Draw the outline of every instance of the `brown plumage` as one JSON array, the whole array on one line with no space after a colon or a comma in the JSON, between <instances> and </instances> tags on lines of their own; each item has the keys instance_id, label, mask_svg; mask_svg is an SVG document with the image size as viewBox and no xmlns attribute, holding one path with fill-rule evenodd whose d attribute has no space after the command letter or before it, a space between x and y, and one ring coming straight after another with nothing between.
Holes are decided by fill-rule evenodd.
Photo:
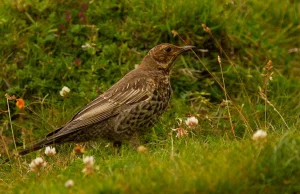
<instances>
[{"instance_id":1,"label":"brown plumage","mask_svg":"<svg viewBox=\"0 0 300 194\"><path fill-rule=\"evenodd\" d=\"M19 154L24 155L28 153L42 148L42 147L56 143L58 144L68 142L83 142L92 140L103 139L115 142L121 142L143 134L149 130L166 109L171 95L171 89L169 77L169 73L176 59L180 54L193 48L193 46L188 46L180 47L166 43L158 45L151 49L147 55L143 59L140 65L134 70L130 72L108 90L75 114L72 119L63 126L48 134L45 138L26 149L22 150Z\"/></svg>"}]
</instances>

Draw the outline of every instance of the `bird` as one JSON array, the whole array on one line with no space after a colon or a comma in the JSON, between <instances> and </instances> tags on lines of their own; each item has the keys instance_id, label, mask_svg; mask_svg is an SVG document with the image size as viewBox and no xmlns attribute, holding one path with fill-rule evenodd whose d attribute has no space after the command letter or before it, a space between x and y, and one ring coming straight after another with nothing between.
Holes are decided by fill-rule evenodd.
<instances>
[{"instance_id":1,"label":"bird","mask_svg":"<svg viewBox=\"0 0 300 194\"><path fill-rule=\"evenodd\" d=\"M138 67L128 73L121 79L105 92L84 107L73 116L72 119L62 126L48 134L45 138L20 151L18 155L24 155L50 145L55 144L61 144L69 142L74 142L78 143L103 139L114 143L114 145L119 145L124 141L131 140L143 135L150 131L151 127L156 123L162 114L166 111L171 95L172 91L170 83L170 72L177 58L184 52L192 50L195 46L177 46L167 43L162 43L152 48L142 60Z\"/></svg>"}]
</instances>

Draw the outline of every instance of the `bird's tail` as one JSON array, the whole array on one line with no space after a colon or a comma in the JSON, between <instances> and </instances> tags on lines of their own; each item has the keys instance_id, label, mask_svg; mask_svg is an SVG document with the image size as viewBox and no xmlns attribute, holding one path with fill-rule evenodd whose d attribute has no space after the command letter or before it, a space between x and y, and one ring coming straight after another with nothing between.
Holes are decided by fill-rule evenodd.
<instances>
[{"instance_id":1,"label":"bird's tail","mask_svg":"<svg viewBox=\"0 0 300 194\"><path fill-rule=\"evenodd\" d=\"M46 139L42 139L44 140L41 140L38 142L32 145L27 148L23 149L24 150L19 151L18 155L23 156L21 155L25 155L34 151L36 151L43 148L44 147L48 145L50 145L54 143L53 141L48 142L50 141Z\"/></svg>"},{"instance_id":2,"label":"bird's tail","mask_svg":"<svg viewBox=\"0 0 300 194\"><path fill-rule=\"evenodd\" d=\"M55 143L53 139L50 140L46 138L39 141L40 142L35 143L27 148L23 149L24 150L19 151L17 155L21 156L24 155L25 155L34 151L36 151L43 148L43 147L54 144ZM4 160L0 163L3 164L7 163L10 159L8 158Z\"/></svg>"}]
</instances>

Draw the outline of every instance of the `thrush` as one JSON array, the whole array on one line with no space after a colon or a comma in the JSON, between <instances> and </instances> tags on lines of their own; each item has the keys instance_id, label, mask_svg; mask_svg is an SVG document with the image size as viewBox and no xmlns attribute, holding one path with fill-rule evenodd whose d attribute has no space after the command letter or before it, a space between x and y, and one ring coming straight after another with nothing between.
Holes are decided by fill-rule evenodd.
<instances>
[{"instance_id":1,"label":"thrush","mask_svg":"<svg viewBox=\"0 0 300 194\"><path fill-rule=\"evenodd\" d=\"M184 52L191 50L194 46L185 46L181 47L166 43L155 46L149 51L138 67L130 72L109 89L75 114L72 119L63 126L50 133L43 139L34 144L28 148L21 151L18 155L24 155L30 152L38 150L44 147L55 143L60 144L68 142L83 142L100 139L105 139L117 143L131 139L136 136L140 136L148 132L150 128L154 125L162 114L167 108L171 96L170 71L178 56Z\"/></svg>"}]
</instances>

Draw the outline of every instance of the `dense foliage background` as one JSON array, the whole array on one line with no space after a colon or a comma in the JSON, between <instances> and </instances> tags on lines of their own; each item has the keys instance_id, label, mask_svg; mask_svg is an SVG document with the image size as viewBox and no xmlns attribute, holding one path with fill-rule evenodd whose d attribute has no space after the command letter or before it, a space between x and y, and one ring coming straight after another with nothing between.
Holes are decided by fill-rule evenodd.
<instances>
[{"instance_id":1,"label":"dense foliage background","mask_svg":"<svg viewBox=\"0 0 300 194\"><path fill-rule=\"evenodd\" d=\"M61 146L59 155L45 171L45 175L35 179L34 173L27 171L28 158L21 158L21 164L14 160L11 164L0 168L0 188L9 188L13 192L38 192L40 188L47 192L63 192L65 180L71 177L77 181L76 191L81 193L113 191L118 192L231 192L265 192L273 193L281 191L300 193L299 178L299 159L300 139L299 135L300 89L299 81L300 75L300 39L300 5L298 1L265 0L233 1L204 0L200 1L166 0L143 1L131 0L118 1L26 0L4 1L0 4L0 118L0 154L4 159L8 153L13 154L14 142L19 146L25 146L68 121L76 111L105 91L138 64L149 50L157 44L167 42L179 45L194 45L196 54L188 53L181 57L172 71L171 79L174 92L168 111L150 134L148 144L149 153L145 155L139 154L128 145L123 146L121 156L112 154L102 143L94 144L87 154L95 155L100 166L99 172L83 178L80 171L80 157L69 156L73 145ZM176 138L174 133L170 136L171 129L178 127L178 118L184 119L190 115L198 117L199 125L189 132L189 136L183 139ZM251 136L258 129L263 129L269 134L267 143L257 145L251 140ZM16 107L14 100L7 101L5 94L24 99L26 108L22 111ZM60 96L59 92L64 85L72 89L67 97ZM219 83L223 84L223 75L229 102L229 104ZM274 67L269 72L264 69L270 59ZM58 186L46 177L61 180L62 184ZM174 155L174 147L177 159L169 161L170 149ZM210 28L212 34L204 32L202 23ZM221 67L217 59L218 54L222 60ZM14 131L15 141L12 136L11 123ZM31 155L43 155L42 151ZM87 186L94 181L94 187ZM179 35L175 36L173 30L177 31ZM30 186L24 189L24 183ZM33 181L40 185L35 187ZM268 97L263 98L261 92ZM269 73L267 77L261 74Z\"/></svg>"}]
</instances>

